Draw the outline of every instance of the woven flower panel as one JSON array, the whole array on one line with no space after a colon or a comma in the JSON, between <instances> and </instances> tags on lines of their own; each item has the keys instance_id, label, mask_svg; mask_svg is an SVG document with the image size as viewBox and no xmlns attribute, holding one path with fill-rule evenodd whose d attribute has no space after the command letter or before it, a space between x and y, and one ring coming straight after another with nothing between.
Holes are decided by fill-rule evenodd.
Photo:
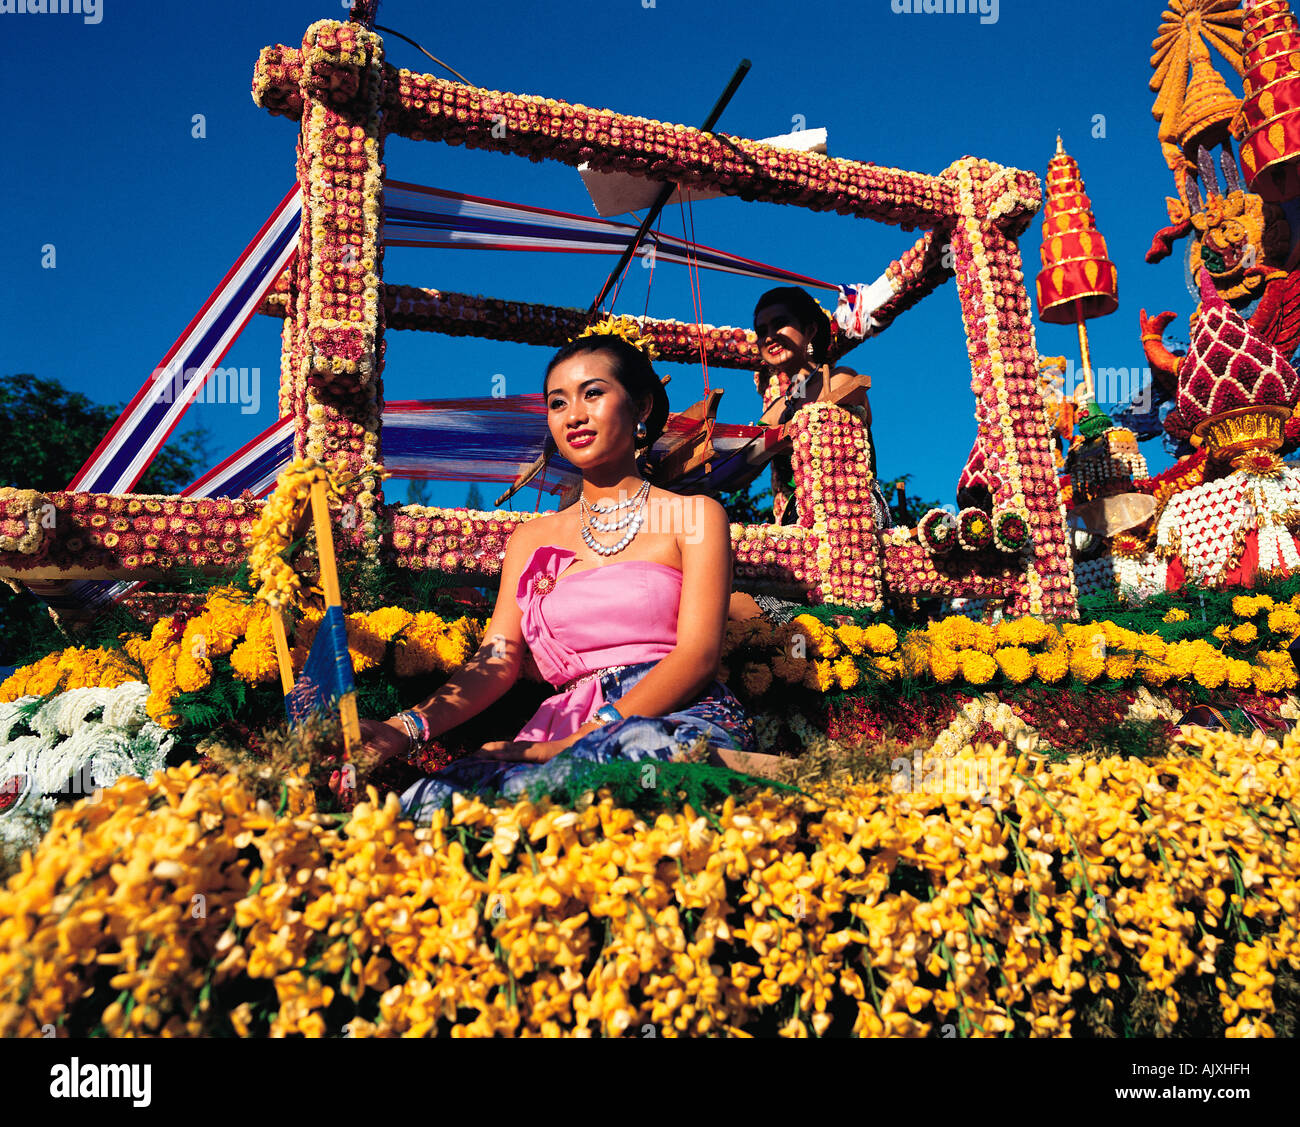
<instances>
[{"instance_id":1,"label":"woven flower panel","mask_svg":"<svg viewBox=\"0 0 1300 1127\"><path fill-rule=\"evenodd\" d=\"M408 506L391 510L392 541L397 567L438 570L453 574L498 575L510 535L521 524L536 518L537 514L519 513L501 510L488 512L439 507Z\"/></svg>"},{"instance_id":2,"label":"woven flower panel","mask_svg":"<svg viewBox=\"0 0 1300 1127\"><path fill-rule=\"evenodd\" d=\"M815 402L798 411L789 425L800 524L814 535L818 601L879 608L882 603L879 530L874 521L870 492L872 481L869 441L863 419L849 410L829 402Z\"/></svg>"},{"instance_id":3,"label":"woven flower panel","mask_svg":"<svg viewBox=\"0 0 1300 1127\"><path fill-rule=\"evenodd\" d=\"M1199 423L1224 412L1252 407L1293 407L1300 398L1300 377L1280 352L1254 330L1215 293L1207 272L1202 279L1203 305L1193 333L1189 352L1179 367L1176 419L1171 433L1181 433L1180 428L1194 430Z\"/></svg>"},{"instance_id":4,"label":"woven flower panel","mask_svg":"<svg viewBox=\"0 0 1300 1127\"><path fill-rule=\"evenodd\" d=\"M990 564L965 553L951 558L935 557L921 544L891 544L884 549L884 577L886 589L895 595L912 596L937 596L991 599L1012 598L1024 584L1023 578L1014 566Z\"/></svg>"},{"instance_id":5,"label":"woven flower panel","mask_svg":"<svg viewBox=\"0 0 1300 1127\"><path fill-rule=\"evenodd\" d=\"M37 554L16 551L0 552L0 574L31 577L98 578L108 575L162 574L185 566L208 569L235 569L245 556L254 519L262 507L262 502L219 498L193 500L173 497L71 493L50 493L38 525L44 538Z\"/></svg>"}]
</instances>

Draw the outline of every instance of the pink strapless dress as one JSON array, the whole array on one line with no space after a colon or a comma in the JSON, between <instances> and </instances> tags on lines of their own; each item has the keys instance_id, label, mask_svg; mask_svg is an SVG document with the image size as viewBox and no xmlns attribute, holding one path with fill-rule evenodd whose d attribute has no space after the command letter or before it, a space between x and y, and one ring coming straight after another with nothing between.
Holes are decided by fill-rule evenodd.
<instances>
[{"instance_id":1,"label":"pink strapless dress","mask_svg":"<svg viewBox=\"0 0 1300 1127\"><path fill-rule=\"evenodd\" d=\"M640 560L617 561L563 576L577 554L570 549L547 545L537 547L522 571L515 596L522 613L522 632L543 677L557 687L600 668L656 661L668 655L676 646L682 572L666 564ZM592 677L569 690L548 697L516 736L517 740L542 741L567 737L588 721L605 702L599 677Z\"/></svg>"},{"instance_id":2,"label":"pink strapless dress","mask_svg":"<svg viewBox=\"0 0 1300 1127\"><path fill-rule=\"evenodd\" d=\"M542 675L555 686L606 669L546 699L515 738L536 743L571 736L607 699L618 708L621 697L675 648L682 576L676 568L649 561L618 561L563 576L576 554L568 549L544 545L533 552L520 577L516 597L522 612L522 631ZM750 752L758 750L755 728L737 698L717 679L691 702L664 716L627 715L582 737L544 763L482 760L470 755L413 784L401 797L405 813L421 821L460 793L548 794L571 779L573 769L616 762L670 761L702 738L715 745Z\"/></svg>"}]
</instances>

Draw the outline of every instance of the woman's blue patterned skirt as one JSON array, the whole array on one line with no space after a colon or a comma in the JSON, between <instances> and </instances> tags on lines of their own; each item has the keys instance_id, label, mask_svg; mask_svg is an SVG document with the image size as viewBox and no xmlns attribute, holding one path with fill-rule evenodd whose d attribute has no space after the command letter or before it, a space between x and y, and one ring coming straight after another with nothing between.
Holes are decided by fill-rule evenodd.
<instances>
[{"instance_id":1,"label":"woman's blue patterned skirt","mask_svg":"<svg viewBox=\"0 0 1300 1127\"><path fill-rule=\"evenodd\" d=\"M565 781L577 765L676 759L702 737L711 743L749 754L758 751L753 722L735 696L721 681L716 680L687 708L659 717L632 716L606 725L578 740L545 763L513 763L464 758L412 785L401 797L404 813L418 822L428 822L434 810L447 806L454 793L491 795L494 791L508 797L543 793ZM601 675L601 686L605 701L614 704L659 662L651 660Z\"/></svg>"}]
</instances>

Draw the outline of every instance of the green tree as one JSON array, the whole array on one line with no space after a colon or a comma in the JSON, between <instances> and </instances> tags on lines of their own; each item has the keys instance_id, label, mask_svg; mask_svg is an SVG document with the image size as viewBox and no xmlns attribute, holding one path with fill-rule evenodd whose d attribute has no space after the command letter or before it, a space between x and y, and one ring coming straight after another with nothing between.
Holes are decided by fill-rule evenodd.
<instances>
[{"instance_id":1,"label":"green tree","mask_svg":"<svg viewBox=\"0 0 1300 1127\"><path fill-rule=\"evenodd\" d=\"M124 407L97 404L81 393L70 391L55 380L43 379L29 373L0 376L0 474L0 484L49 492L64 490L121 413ZM42 639L53 638L44 604L25 591L18 593L0 585L0 666L28 658ZM174 494L191 482L206 466L207 433L198 427L173 438L157 456L133 491L139 493Z\"/></svg>"},{"instance_id":2,"label":"green tree","mask_svg":"<svg viewBox=\"0 0 1300 1127\"><path fill-rule=\"evenodd\" d=\"M49 491L64 490L125 408L97 404L81 393L69 391L56 381L21 373L0 377L0 431L6 438L0 446L0 484ZM207 433L201 429L191 429L177 439L173 438L159 453L132 492L174 494L194 480L205 467Z\"/></svg>"},{"instance_id":3,"label":"green tree","mask_svg":"<svg viewBox=\"0 0 1300 1127\"><path fill-rule=\"evenodd\" d=\"M754 494L753 490L757 479L742 490L719 494L718 499L728 514L730 521L734 523L751 524L764 524L773 522L772 491L768 488Z\"/></svg>"}]
</instances>

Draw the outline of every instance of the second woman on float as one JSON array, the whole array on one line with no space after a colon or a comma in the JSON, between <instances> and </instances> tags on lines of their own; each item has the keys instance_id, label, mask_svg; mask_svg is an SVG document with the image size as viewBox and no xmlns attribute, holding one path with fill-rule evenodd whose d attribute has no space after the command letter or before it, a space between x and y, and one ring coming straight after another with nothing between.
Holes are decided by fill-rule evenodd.
<instances>
[{"instance_id":1,"label":"second woman on float","mask_svg":"<svg viewBox=\"0 0 1300 1127\"><path fill-rule=\"evenodd\" d=\"M832 336L830 316L802 287L790 286L771 289L758 300L753 319L761 366L755 374L756 387L763 399L764 411L761 422L772 427L788 421L801 407L822 397L823 367L829 360ZM867 430L873 479L872 500L878 527L886 527L892 523L887 500L874 478L876 467L875 447L871 439L871 413L868 397L856 372L847 367L834 367L831 372L829 395L845 406L861 408ZM794 524L798 521L791 457L779 454L772 462L773 520L778 525Z\"/></svg>"}]
</instances>

